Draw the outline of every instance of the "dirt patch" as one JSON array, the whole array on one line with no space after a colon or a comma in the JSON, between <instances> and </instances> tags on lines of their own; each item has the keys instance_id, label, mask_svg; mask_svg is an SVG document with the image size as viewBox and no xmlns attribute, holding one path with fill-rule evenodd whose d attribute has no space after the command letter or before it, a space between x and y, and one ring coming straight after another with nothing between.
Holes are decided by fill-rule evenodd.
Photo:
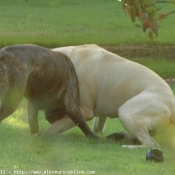
<instances>
[{"instance_id":1,"label":"dirt patch","mask_svg":"<svg viewBox=\"0 0 175 175\"><path fill-rule=\"evenodd\" d=\"M162 58L168 59L175 60L175 46L164 46L146 45L137 46L139 45L135 46L109 46L103 47L106 49L123 57L128 58L153 58L157 59Z\"/></svg>"}]
</instances>

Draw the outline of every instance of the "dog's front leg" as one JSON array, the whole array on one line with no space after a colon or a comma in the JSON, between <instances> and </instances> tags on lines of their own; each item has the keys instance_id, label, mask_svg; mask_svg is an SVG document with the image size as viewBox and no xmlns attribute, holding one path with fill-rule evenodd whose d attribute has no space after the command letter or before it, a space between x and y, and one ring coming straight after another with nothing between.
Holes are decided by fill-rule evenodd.
<instances>
[{"instance_id":1,"label":"dog's front leg","mask_svg":"<svg viewBox=\"0 0 175 175\"><path fill-rule=\"evenodd\" d=\"M15 93L13 89L6 92L6 93L1 96L1 100L0 104L1 102L0 109L0 122L4 119L10 115L17 109L19 105L22 100L23 95L22 93L20 94Z\"/></svg>"},{"instance_id":2,"label":"dog's front leg","mask_svg":"<svg viewBox=\"0 0 175 175\"><path fill-rule=\"evenodd\" d=\"M27 107L28 116L28 120L30 128L31 134L35 134L39 132L38 117L38 109L34 104L32 101L28 100Z\"/></svg>"},{"instance_id":3,"label":"dog's front leg","mask_svg":"<svg viewBox=\"0 0 175 175\"><path fill-rule=\"evenodd\" d=\"M3 105L1 105L0 110L0 122L4 121L2 120L4 119L10 115L16 110L14 109L15 110L10 109L7 107Z\"/></svg>"}]
</instances>

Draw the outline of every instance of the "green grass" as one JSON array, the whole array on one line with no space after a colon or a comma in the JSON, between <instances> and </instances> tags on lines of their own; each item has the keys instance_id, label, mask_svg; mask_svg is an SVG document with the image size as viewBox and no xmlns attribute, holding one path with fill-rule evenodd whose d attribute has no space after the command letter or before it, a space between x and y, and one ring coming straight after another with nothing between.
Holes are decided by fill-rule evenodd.
<instances>
[{"instance_id":1,"label":"green grass","mask_svg":"<svg viewBox=\"0 0 175 175\"><path fill-rule=\"evenodd\" d=\"M0 153L1 157L0 162L0 170L6 170L7 174L14 174L14 169L24 171L34 170L43 172L47 170L52 171L71 171L75 170L80 171L95 171L95 175L104 175L108 174L113 175L119 174L120 175L142 175L159 174L172 175L175 171L174 165L175 153L174 155L175 147L174 127L170 127L166 132L159 135L155 138L161 145L164 152L165 160L163 163L146 162L145 157L148 148L132 150L121 148L121 144L106 140L105 136L117 131L125 131L118 119L109 119L106 129L103 135L100 135L101 139L98 141L86 139L78 128L74 128L66 132L59 135L47 138L30 136L29 129L26 116L25 101L23 101L22 106L12 115L3 121L0 128L0 134L1 140L0 145L1 149ZM46 122L42 113L39 114L41 131L49 127L49 124ZM88 123L90 127L92 125L92 121Z\"/></svg>"},{"instance_id":2,"label":"green grass","mask_svg":"<svg viewBox=\"0 0 175 175\"><path fill-rule=\"evenodd\" d=\"M27 4L25 0L17 0L13 1L9 0L1 1L0 10L0 18L1 22L0 27L0 47L13 44L26 43L32 43L42 45L49 47L53 47L67 45L73 45L89 43L95 43L99 45L124 45L141 44L145 43L150 44L173 45L175 44L174 38L175 34L174 30L175 26L173 15L167 18L160 27L159 36L152 41L142 32L140 28L133 27L133 24L128 16L125 15L118 0L107 0L109 1L101 0L85 0L87 1L79 0L50 0L52 1L44 0L41 1L29 0ZM171 8L167 4L162 7L167 11Z\"/></svg>"}]
</instances>

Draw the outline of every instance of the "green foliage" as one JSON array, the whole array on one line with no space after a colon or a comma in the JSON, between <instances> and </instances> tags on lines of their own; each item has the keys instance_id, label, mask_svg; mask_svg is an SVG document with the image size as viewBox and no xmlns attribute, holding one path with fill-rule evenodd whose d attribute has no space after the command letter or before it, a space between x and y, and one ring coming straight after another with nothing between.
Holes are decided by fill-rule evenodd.
<instances>
[{"instance_id":1,"label":"green foliage","mask_svg":"<svg viewBox=\"0 0 175 175\"><path fill-rule=\"evenodd\" d=\"M154 0L156 1L150 0L122 0L122 6L124 11L128 14L129 14L133 22L135 22L137 17L141 22L142 24L142 31L145 32L146 32L149 27L149 36L152 40L153 38L153 34L158 35L158 26L157 21L159 20L163 20L169 15L173 13L175 13L175 10L172 11L166 14L162 13L160 10L161 8L156 6L155 3L168 3L175 4L175 2L171 1L160 1Z\"/></svg>"}]
</instances>

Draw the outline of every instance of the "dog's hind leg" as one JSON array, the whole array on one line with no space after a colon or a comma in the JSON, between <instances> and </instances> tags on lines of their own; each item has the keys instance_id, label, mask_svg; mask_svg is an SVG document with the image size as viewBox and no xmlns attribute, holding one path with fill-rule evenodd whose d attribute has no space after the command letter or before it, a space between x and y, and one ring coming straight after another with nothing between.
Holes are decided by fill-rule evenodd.
<instances>
[{"instance_id":1,"label":"dog's hind leg","mask_svg":"<svg viewBox=\"0 0 175 175\"><path fill-rule=\"evenodd\" d=\"M130 115L125 113L125 114L121 112L120 115L120 119L127 131L128 131L134 135L137 139L141 141L142 145L147 146L145 147L150 147L159 146L151 137L149 134L148 129L145 124L138 120L134 120Z\"/></svg>"},{"instance_id":2,"label":"dog's hind leg","mask_svg":"<svg viewBox=\"0 0 175 175\"><path fill-rule=\"evenodd\" d=\"M102 133L104 131L107 120L107 117L95 117L95 120L93 124L92 131L95 133Z\"/></svg>"},{"instance_id":3,"label":"dog's hind leg","mask_svg":"<svg viewBox=\"0 0 175 175\"><path fill-rule=\"evenodd\" d=\"M73 122L73 120L67 115L66 115L62 118L61 118L53 123L52 124L48 129L43 132L43 135L49 136L58 134L63 132L76 126L75 122ZM85 107L82 107L80 108L83 115L84 120L87 121L92 119L94 115L92 110L89 109Z\"/></svg>"},{"instance_id":4,"label":"dog's hind leg","mask_svg":"<svg viewBox=\"0 0 175 175\"><path fill-rule=\"evenodd\" d=\"M38 117L38 110L37 108L32 101L28 100L27 107L28 116L28 120L30 128L31 134L35 134L39 132Z\"/></svg>"},{"instance_id":5,"label":"dog's hind leg","mask_svg":"<svg viewBox=\"0 0 175 175\"><path fill-rule=\"evenodd\" d=\"M64 117L54 122L48 129L44 131L41 135L50 136L58 134L63 132L75 126L76 126L76 125L68 115L65 115Z\"/></svg>"},{"instance_id":6,"label":"dog's hind leg","mask_svg":"<svg viewBox=\"0 0 175 175\"><path fill-rule=\"evenodd\" d=\"M152 93L150 97L149 94L142 94L133 98L128 101L122 106L119 109L119 118L122 123L126 129L128 131L136 137L137 139L141 141L141 142L144 147L155 147L153 146L159 147L159 144L150 136L149 131L149 130L154 131L160 130L164 128L164 127L168 125L171 114L168 108L163 102L159 101L157 97L155 99Z\"/></svg>"}]
</instances>

